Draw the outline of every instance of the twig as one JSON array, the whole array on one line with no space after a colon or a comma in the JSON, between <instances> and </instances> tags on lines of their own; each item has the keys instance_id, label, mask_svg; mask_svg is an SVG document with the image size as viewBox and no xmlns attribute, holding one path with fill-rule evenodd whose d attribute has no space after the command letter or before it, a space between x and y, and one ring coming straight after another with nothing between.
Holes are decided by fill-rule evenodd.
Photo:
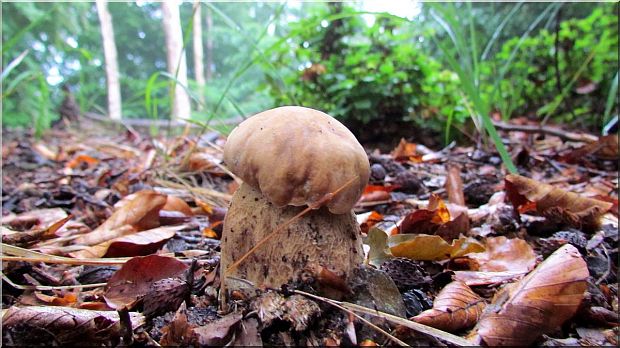
<instances>
[{"instance_id":1,"label":"twig","mask_svg":"<svg viewBox=\"0 0 620 348\"><path fill-rule=\"evenodd\" d=\"M341 302L315 295L303 291L297 290L293 290L295 293L309 297L318 300L322 301L340 309L354 316L363 322L384 335L391 340L401 346L409 346L408 344L400 340L366 319L355 313L351 310L343 307Z\"/></svg>"},{"instance_id":2,"label":"twig","mask_svg":"<svg viewBox=\"0 0 620 348\"><path fill-rule=\"evenodd\" d=\"M558 128L546 126L542 126L520 125L509 124L502 122L494 121L493 123L495 127L501 130L508 131L519 131L527 133L539 133L552 135L557 136L563 140L568 141L572 141L589 143L598 141L599 138L597 136L585 133L577 133L563 130Z\"/></svg>"},{"instance_id":3,"label":"twig","mask_svg":"<svg viewBox=\"0 0 620 348\"><path fill-rule=\"evenodd\" d=\"M13 281L4 274L2 274L2 279L8 283L8 284L17 289L24 290L37 290L41 291L46 290L54 290L77 289L82 289L102 287L108 284L106 283L82 284L77 285L57 286L28 285L22 285L14 283Z\"/></svg>"},{"instance_id":4,"label":"twig","mask_svg":"<svg viewBox=\"0 0 620 348\"><path fill-rule=\"evenodd\" d=\"M607 259L607 268L604 274L600 276L595 283L597 286L606 279L609 275L611 271L611 259L608 252L603 243L599 244L602 248Z\"/></svg>"}]
</instances>

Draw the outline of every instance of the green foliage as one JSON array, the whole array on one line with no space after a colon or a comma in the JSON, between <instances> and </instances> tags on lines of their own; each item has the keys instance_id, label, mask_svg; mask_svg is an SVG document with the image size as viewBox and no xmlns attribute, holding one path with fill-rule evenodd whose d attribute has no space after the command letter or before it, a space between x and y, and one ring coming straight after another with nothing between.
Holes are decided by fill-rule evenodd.
<instances>
[{"instance_id":1,"label":"green foliage","mask_svg":"<svg viewBox=\"0 0 620 348\"><path fill-rule=\"evenodd\" d=\"M614 13L616 4L601 4L585 19L572 19L561 22L559 30L558 52L559 84L557 77L555 55L556 31L543 29L535 36L527 38L523 41L513 60L514 62L507 71L497 100L506 100L512 103L510 107L504 109L502 113L505 117L533 112L541 116L552 116L557 123L580 122L582 126L594 129L599 128L604 122L603 118L607 97L618 69L618 16ZM509 58L519 42L519 38L513 38L505 43L492 62L496 64ZM593 92L579 93L577 87L588 85L596 86ZM486 93L492 92L487 88Z\"/></svg>"},{"instance_id":2,"label":"green foliage","mask_svg":"<svg viewBox=\"0 0 620 348\"><path fill-rule=\"evenodd\" d=\"M437 61L423 53L419 40L420 35L402 19L389 16L379 16L372 26L366 26L361 17L361 13L348 6L331 5L320 9L304 19L289 25L292 36L273 51L272 61L279 62L283 68L281 81L267 74L268 88L278 105L299 104L324 110L345 121L358 121L364 123L380 120L414 120L438 129L444 124L435 116L453 114L461 121L465 115L463 107L458 106L457 82L453 73L443 70Z\"/></svg>"}]
</instances>

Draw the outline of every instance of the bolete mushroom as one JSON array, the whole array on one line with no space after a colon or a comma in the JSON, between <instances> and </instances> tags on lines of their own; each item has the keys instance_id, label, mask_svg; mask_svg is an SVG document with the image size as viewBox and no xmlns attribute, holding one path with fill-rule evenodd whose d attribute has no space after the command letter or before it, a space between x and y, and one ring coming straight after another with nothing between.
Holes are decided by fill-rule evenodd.
<instances>
[{"instance_id":1,"label":"bolete mushroom","mask_svg":"<svg viewBox=\"0 0 620 348\"><path fill-rule=\"evenodd\" d=\"M224 222L221 246L221 268L224 272L226 286L233 290L239 282L229 282L230 279L245 279L257 286L277 287L292 281L296 281L307 267L319 266L345 278L363 259L361 232L352 210L369 179L369 164L365 151L350 131L333 117L313 109L295 106L284 106L259 113L242 122L230 134L224 149L224 160L229 169L245 181L234 194ZM264 238L309 206L314 208L267 240L227 274L225 271Z\"/></svg>"}]
</instances>

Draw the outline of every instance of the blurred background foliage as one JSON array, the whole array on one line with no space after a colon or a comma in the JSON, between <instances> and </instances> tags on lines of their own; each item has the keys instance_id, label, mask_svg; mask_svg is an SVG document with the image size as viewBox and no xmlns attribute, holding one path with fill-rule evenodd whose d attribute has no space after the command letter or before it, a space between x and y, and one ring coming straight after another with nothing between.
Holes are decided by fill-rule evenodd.
<instances>
[{"instance_id":1,"label":"blurred background foliage","mask_svg":"<svg viewBox=\"0 0 620 348\"><path fill-rule=\"evenodd\" d=\"M442 135L446 142L474 131L484 132L489 117L503 120L523 116L542 122L569 123L575 127L598 132L609 119L618 113L618 3L408 3L418 9L407 18L388 13L369 13L362 2L341 3L275 2L237 3L203 3L203 16L209 16L213 25L207 30L203 19L203 42L212 41L210 70L205 91L205 109L193 112L192 118L199 122L244 117L276 105L295 104L321 109L339 118L365 139L421 128ZM10 127L23 126L46 129L57 115L56 110L62 99L61 84L69 84L82 111L106 113L106 97L104 63L99 22L94 3L15 3L2 3L2 125ZM167 118L170 112L169 83L162 75L166 70L165 49L160 4L147 2L129 3L112 3L108 5L113 18L121 81L124 118ZM192 2L181 4L181 17L185 35L191 31ZM187 35L186 49L190 87L195 90L191 35Z\"/></svg>"}]
</instances>

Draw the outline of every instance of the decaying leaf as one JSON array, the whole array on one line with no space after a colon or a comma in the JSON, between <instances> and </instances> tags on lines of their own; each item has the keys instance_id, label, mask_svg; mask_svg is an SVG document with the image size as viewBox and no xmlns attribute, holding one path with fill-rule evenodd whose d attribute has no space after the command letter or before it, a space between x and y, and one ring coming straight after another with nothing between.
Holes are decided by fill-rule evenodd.
<instances>
[{"instance_id":1,"label":"decaying leaf","mask_svg":"<svg viewBox=\"0 0 620 348\"><path fill-rule=\"evenodd\" d=\"M526 273L533 269L536 265L537 257L533 249L525 240L519 239L508 239L503 236L498 237L490 237L485 239L485 251L479 253L471 254L470 258L477 261L479 271L492 272L509 271Z\"/></svg>"},{"instance_id":2,"label":"decaying leaf","mask_svg":"<svg viewBox=\"0 0 620 348\"><path fill-rule=\"evenodd\" d=\"M460 205L465 207L465 199L463 189L463 183L460 174L460 166L456 165L448 165L448 172L446 178L446 183L445 185L448 196L448 201L451 203Z\"/></svg>"},{"instance_id":3,"label":"decaying leaf","mask_svg":"<svg viewBox=\"0 0 620 348\"><path fill-rule=\"evenodd\" d=\"M508 196L517 214L525 212L523 208L530 209L534 209L539 213L544 216L551 219L568 224L577 228L583 228L587 230L592 230L598 226L600 218L603 214L611 209L612 204L598 200L581 196L577 194L553 187L519 175L510 174L505 177L505 188Z\"/></svg>"},{"instance_id":4,"label":"decaying leaf","mask_svg":"<svg viewBox=\"0 0 620 348\"><path fill-rule=\"evenodd\" d=\"M478 321L486 305L483 299L475 293L465 284L459 281L455 281L445 286L437 296L433 303L433 308L425 311L414 317L411 320L446 331L452 332L473 327Z\"/></svg>"},{"instance_id":5,"label":"decaying leaf","mask_svg":"<svg viewBox=\"0 0 620 348\"><path fill-rule=\"evenodd\" d=\"M232 333L234 332L237 325L241 320L243 316L241 313L233 312L217 320L200 327L194 328L193 330L195 342L198 346L223 346L230 342L232 338Z\"/></svg>"},{"instance_id":6,"label":"decaying leaf","mask_svg":"<svg viewBox=\"0 0 620 348\"><path fill-rule=\"evenodd\" d=\"M181 304L186 298L191 290L188 283L184 280L179 278L165 278L154 282L150 287L143 300L143 314L148 317L158 315L162 315L170 311L177 310Z\"/></svg>"},{"instance_id":7,"label":"decaying leaf","mask_svg":"<svg viewBox=\"0 0 620 348\"><path fill-rule=\"evenodd\" d=\"M3 344L14 346L28 346L32 344L41 344L41 342L51 345L65 346L70 345L82 345L86 343L109 342L117 339L121 336L118 313L113 311L96 311L64 307L42 306L21 307L13 306L7 310L2 319ZM144 323L144 317L138 313L130 313L131 327L135 328Z\"/></svg>"},{"instance_id":8,"label":"decaying leaf","mask_svg":"<svg viewBox=\"0 0 620 348\"><path fill-rule=\"evenodd\" d=\"M144 190L135 194L134 198L116 211L101 225L91 232L82 236L75 240L75 244L94 245L110 240L110 232L124 225L131 225L138 231L154 228L159 226L159 212L167 201L167 196L153 191ZM117 238L116 234L111 238Z\"/></svg>"},{"instance_id":9,"label":"decaying leaf","mask_svg":"<svg viewBox=\"0 0 620 348\"><path fill-rule=\"evenodd\" d=\"M496 296L485 312L474 330L473 337L479 336L488 346L528 346L542 334L556 328L575 314L583 298L587 285L589 274L587 266L576 248L568 243L556 251L543 262L538 267L519 282L510 285L502 289Z\"/></svg>"},{"instance_id":10,"label":"decaying leaf","mask_svg":"<svg viewBox=\"0 0 620 348\"><path fill-rule=\"evenodd\" d=\"M388 243L392 255L398 257L403 257L415 260L442 260L460 257L470 253L480 252L485 250L482 244L471 238L462 237L449 244L440 236L419 234L415 235L409 234L399 234L388 237Z\"/></svg>"},{"instance_id":11,"label":"decaying leaf","mask_svg":"<svg viewBox=\"0 0 620 348\"><path fill-rule=\"evenodd\" d=\"M460 281L469 286L490 285L503 284L511 282L524 276L528 271L515 271L517 272L509 271L495 272L473 271L454 271L454 280Z\"/></svg>"},{"instance_id":12,"label":"decaying leaf","mask_svg":"<svg viewBox=\"0 0 620 348\"><path fill-rule=\"evenodd\" d=\"M180 275L189 267L175 258L154 255L140 257L135 257L129 260L109 279L106 292L104 297L109 306L113 308L132 307L138 299L145 295L156 281L167 278L172 278Z\"/></svg>"}]
</instances>

